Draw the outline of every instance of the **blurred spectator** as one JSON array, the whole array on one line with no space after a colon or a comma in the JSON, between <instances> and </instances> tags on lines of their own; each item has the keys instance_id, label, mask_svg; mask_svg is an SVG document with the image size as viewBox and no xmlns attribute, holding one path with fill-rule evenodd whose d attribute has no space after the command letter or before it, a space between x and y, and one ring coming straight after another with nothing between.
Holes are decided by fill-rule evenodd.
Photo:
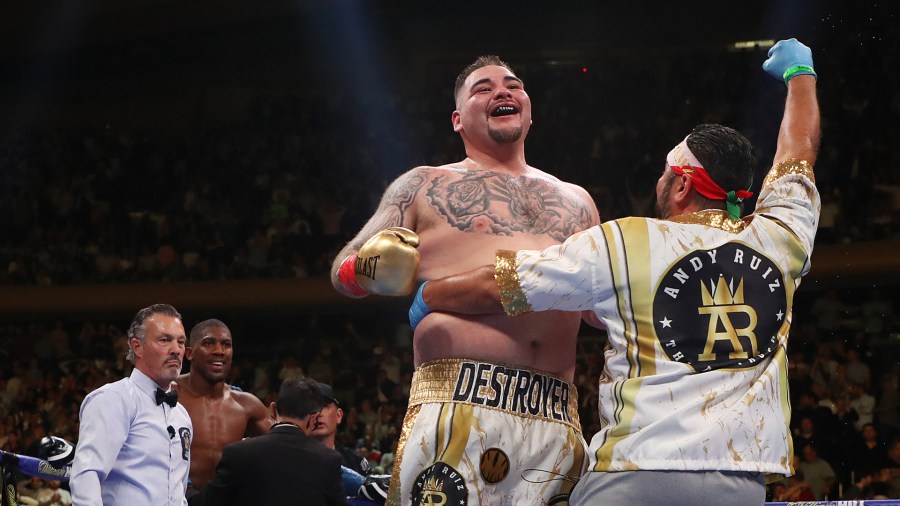
<instances>
[{"instance_id":1,"label":"blurred spectator","mask_svg":"<svg viewBox=\"0 0 900 506\"><path fill-rule=\"evenodd\" d=\"M819 436L816 426L812 418L808 416L804 416L800 420L798 427L793 432L793 442L796 455L801 453L803 448L809 444L817 444L820 438L823 444L827 442L827 436L823 435Z\"/></svg>"},{"instance_id":2,"label":"blurred spectator","mask_svg":"<svg viewBox=\"0 0 900 506\"><path fill-rule=\"evenodd\" d=\"M858 477L877 474L880 470L890 466L890 462L887 445L880 438L877 429L873 424L866 424L863 426L861 439L848 447L849 466L852 472L853 476Z\"/></svg>"},{"instance_id":3,"label":"blurred spectator","mask_svg":"<svg viewBox=\"0 0 900 506\"><path fill-rule=\"evenodd\" d=\"M66 490L60 488L60 481L45 481L38 477L30 477L19 482L16 487L17 497L20 505L25 506L68 506L72 504L72 499L70 493Z\"/></svg>"},{"instance_id":4,"label":"blurred spectator","mask_svg":"<svg viewBox=\"0 0 900 506\"><path fill-rule=\"evenodd\" d=\"M821 343L818 349L817 355L810 368L810 376L812 383L812 387L821 400L834 397L835 392L837 392L835 383L838 379L838 372L839 364L833 355L833 347L831 343Z\"/></svg>"},{"instance_id":5,"label":"blurred spectator","mask_svg":"<svg viewBox=\"0 0 900 506\"><path fill-rule=\"evenodd\" d=\"M819 457L815 446L809 443L801 449L802 459L800 465L800 469L816 500L820 501L828 498L835 497L833 490L836 480L836 475L831 465L826 461Z\"/></svg>"},{"instance_id":6,"label":"blurred spectator","mask_svg":"<svg viewBox=\"0 0 900 506\"><path fill-rule=\"evenodd\" d=\"M860 360L860 355L857 349L853 347L850 347L844 352L847 360L846 367L846 375L848 383L861 385L864 389L868 389L871 384L871 374L869 366Z\"/></svg>"},{"instance_id":7,"label":"blurred spectator","mask_svg":"<svg viewBox=\"0 0 900 506\"><path fill-rule=\"evenodd\" d=\"M892 498L900 498L900 440L895 440L891 445L889 452L889 457L890 461L886 478L887 488L887 497Z\"/></svg>"},{"instance_id":8,"label":"blurred spectator","mask_svg":"<svg viewBox=\"0 0 900 506\"><path fill-rule=\"evenodd\" d=\"M795 472L792 476L779 481L775 482L771 499L776 502L792 502L815 501L815 496L805 478L803 471L800 468L800 458L794 455L794 466Z\"/></svg>"},{"instance_id":9,"label":"blurred spectator","mask_svg":"<svg viewBox=\"0 0 900 506\"><path fill-rule=\"evenodd\" d=\"M848 390L849 406L857 413L858 419L853 423L856 430L861 432L864 426L872 423L874 414L875 402L875 398L868 393L864 385L856 383L850 383Z\"/></svg>"},{"instance_id":10,"label":"blurred spectator","mask_svg":"<svg viewBox=\"0 0 900 506\"><path fill-rule=\"evenodd\" d=\"M879 429L890 437L895 436L900 428L900 393L892 381L892 376L888 374L881 375L880 387L880 393L877 399L874 411L874 418L876 425Z\"/></svg>"},{"instance_id":11,"label":"blurred spectator","mask_svg":"<svg viewBox=\"0 0 900 506\"><path fill-rule=\"evenodd\" d=\"M834 429L836 422L834 414L830 409L819 404L816 396L812 391L800 393L799 398L796 402L796 406L792 409L791 424L795 438L803 433L812 434L817 430L829 435ZM801 426L804 419L810 419L810 426L805 429ZM795 443L795 452L798 454L802 446Z\"/></svg>"}]
</instances>

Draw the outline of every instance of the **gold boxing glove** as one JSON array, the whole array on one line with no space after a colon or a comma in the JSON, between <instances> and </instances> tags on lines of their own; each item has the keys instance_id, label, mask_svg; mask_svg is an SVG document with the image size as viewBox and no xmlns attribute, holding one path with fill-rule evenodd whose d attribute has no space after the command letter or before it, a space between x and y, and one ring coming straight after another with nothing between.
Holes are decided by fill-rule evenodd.
<instances>
[{"instance_id":1,"label":"gold boxing glove","mask_svg":"<svg viewBox=\"0 0 900 506\"><path fill-rule=\"evenodd\" d=\"M403 227L389 227L379 232L368 240L359 250L355 261L354 270L359 286L368 292L380 295L395 296L404 296L410 294L415 286L420 256L418 250L419 240L416 233Z\"/></svg>"}]
</instances>

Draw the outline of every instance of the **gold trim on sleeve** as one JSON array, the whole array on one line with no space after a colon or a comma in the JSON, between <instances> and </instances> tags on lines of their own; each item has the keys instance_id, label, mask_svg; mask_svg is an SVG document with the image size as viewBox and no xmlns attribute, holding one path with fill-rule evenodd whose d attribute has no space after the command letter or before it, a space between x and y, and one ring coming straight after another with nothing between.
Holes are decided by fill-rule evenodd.
<instances>
[{"instance_id":1,"label":"gold trim on sleeve","mask_svg":"<svg viewBox=\"0 0 900 506\"><path fill-rule=\"evenodd\" d=\"M809 178L814 184L815 182L813 167L805 160L801 160L794 158L789 158L772 167L763 181L762 186L764 188L773 186L775 180L787 175L800 175Z\"/></svg>"},{"instance_id":2,"label":"gold trim on sleeve","mask_svg":"<svg viewBox=\"0 0 900 506\"><path fill-rule=\"evenodd\" d=\"M495 279L498 285L501 302L507 315L514 316L532 311L532 308L528 302L524 292L521 287L516 269L516 251L508 250L497 250L496 254L495 269Z\"/></svg>"}]
</instances>

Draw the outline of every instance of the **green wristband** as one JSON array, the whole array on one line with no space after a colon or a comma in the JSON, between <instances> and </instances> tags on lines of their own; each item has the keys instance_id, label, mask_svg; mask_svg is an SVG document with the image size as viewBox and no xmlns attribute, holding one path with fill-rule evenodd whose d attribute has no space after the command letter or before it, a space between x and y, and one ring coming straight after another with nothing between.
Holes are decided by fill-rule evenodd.
<instances>
[{"instance_id":1,"label":"green wristband","mask_svg":"<svg viewBox=\"0 0 900 506\"><path fill-rule=\"evenodd\" d=\"M811 66L803 65L796 65L792 66L785 70L783 77L784 82L787 86L788 80L796 75L813 75L817 80L817 74Z\"/></svg>"}]
</instances>

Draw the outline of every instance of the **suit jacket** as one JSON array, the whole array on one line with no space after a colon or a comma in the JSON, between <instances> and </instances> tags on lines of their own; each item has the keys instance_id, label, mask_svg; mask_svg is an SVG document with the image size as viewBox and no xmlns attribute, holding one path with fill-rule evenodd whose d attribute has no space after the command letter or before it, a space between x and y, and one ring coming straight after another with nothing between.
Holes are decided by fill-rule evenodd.
<instances>
[{"instance_id":1,"label":"suit jacket","mask_svg":"<svg viewBox=\"0 0 900 506\"><path fill-rule=\"evenodd\" d=\"M288 506L292 505L315 506L346 505L346 498L341 479L341 456L305 434L298 427L291 425L276 425L268 433L225 446L222 457L217 466L215 477L203 490L199 501L195 497L191 504L200 504L204 506L257 505Z\"/></svg>"}]
</instances>

